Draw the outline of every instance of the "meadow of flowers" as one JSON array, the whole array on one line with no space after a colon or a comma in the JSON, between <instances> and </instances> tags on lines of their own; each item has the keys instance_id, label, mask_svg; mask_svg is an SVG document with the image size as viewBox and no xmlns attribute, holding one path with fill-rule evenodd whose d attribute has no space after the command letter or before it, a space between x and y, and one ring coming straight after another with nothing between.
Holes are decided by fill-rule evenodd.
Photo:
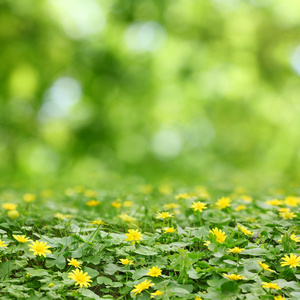
<instances>
[{"instance_id":1,"label":"meadow of flowers","mask_svg":"<svg viewBox=\"0 0 300 300\"><path fill-rule=\"evenodd\" d=\"M1 299L174 299L254 299L300 299L300 250L299 213L300 199L295 189L292 194L281 191L269 191L262 195L247 193L243 188L211 190L203 186L183 189L175 189L166 184L158 186L144 185L117 191L77 186L63 190L22 191L18 189L3 189L0 195L2 213L0 225L0 295Z\"/></svg>"}]
</instances>

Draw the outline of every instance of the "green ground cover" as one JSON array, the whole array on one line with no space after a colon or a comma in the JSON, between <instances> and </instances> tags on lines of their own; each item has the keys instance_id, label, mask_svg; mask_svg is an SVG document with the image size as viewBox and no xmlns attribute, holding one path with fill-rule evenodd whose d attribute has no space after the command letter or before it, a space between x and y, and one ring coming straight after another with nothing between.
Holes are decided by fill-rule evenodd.
<instances>
[{"instance_id":1,"label":"green ground cover","mask_svg":"<svg viewBox=\"0 0 300 300\"><path fill-rule=\"evenodd\" d=\"M0 229L1 240L0 245L0 291L1 299L194 299L300 299L299 246L299 208L300 200L294 188L294 194L286 194L282 191L267 191L264 196L249 193L238 187L233 190L210 190L202 186L191 188L175 189L168 185L153 186L143 185L124 189L94 189L78 186L59 191L49 190L25 192L19 189L1 191L2 211Z\"/></svg>"}]
</instances>

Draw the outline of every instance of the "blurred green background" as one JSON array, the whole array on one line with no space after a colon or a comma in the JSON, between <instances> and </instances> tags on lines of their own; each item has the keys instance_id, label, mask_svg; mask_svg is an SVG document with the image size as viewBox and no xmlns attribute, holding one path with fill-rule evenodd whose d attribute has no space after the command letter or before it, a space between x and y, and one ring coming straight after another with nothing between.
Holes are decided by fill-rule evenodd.
<instances>
[{"instance_id":1,"label":"blurred green background","mask_svg":"<svg viewBox=\"0 0 300 300\"><path fill-rule=\"evenodd\" d=\"M8 180L19 178L74 178L85 181L95 176L104 178L113 174L137 174L150 180L177 177L190 181L219 176L226 179L232 176L248 178L252 176L260 179L273 177L298 179L300 154L299 150L300 118L300 0L113 0L33 0L9 1L1 0L0 5L0 156L1 178Z\"/></svg>"}]
</instances>

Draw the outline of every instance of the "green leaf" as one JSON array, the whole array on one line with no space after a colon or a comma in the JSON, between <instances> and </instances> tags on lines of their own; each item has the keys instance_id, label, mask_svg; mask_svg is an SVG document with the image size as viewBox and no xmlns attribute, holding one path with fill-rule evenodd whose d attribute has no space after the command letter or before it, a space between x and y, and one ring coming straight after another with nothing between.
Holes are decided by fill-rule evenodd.
<instances>
[{"instance_id":1,"label":"green leaf","mask_svg":"<svg viewBox=\"0 0 300 300\"><path fill-rule=\"evenodd\" d=\"M98 265L100 263L101 257L99 256L88 256L83 259L85 262L91 263L95 265Z\"/></svg>"},{"instance_id":2,"label":"green leaf","mask_svg":"<svg viewBox=\"0 0 300 300\"><path fill-rule=\"evenodd\" d=\"M113 275L116 272L120 270L120 269L117 265L113 264L106 264L108 265L104 266L104 273L109 275Z\"/></svg>"},{"instance_id":3,"label":"green leaf","mask_svg":"<svg viewBox=\"0 0 300 300\"><path fill-rule=\"evenodd\" d=\"M99 272L91 268L87 267L83 267L83 271L88 273L89 277L90 275L92 279L93 278L96 277L99 273Z\"/></svg>"},{"instance_id":4,"label":"green leaf","mask_svg":"<svg viewBox=\"0 0 300 300\"><path fill-rule=\"evenodd\" d=\"M100 276L102 277L97 277L97 283L100 284L111 285L113 281L109 278L104 276Z\"/></svg>"},{"instance_id":5,"label":"green leaf","mask_svg":"<svg viewBox=\"0 0 300 300\"><path fill-rule=\"evenodd\" d=\"M142 269L134 271L133 276L132 274L132 279L135 280L136 280L144 276L146 276L149 271L147 270L149 269Z\"/></svg>"},{"instance_id":6,"label":"green leaf","mask_svg":"<svg viewBox=\"0 0 300 300\"><path fill-rule=\"evenodd\" d=\"M239 288L237 283L233 281L228 281L224 283L221 286L222 293L229 294L234 294L238 292Z\"/></svg>"},{"instance_id":7,"label":"green leaf","mask_svg":"<svg viewBox=\"0 0 300 300\"><path fill-rule=\"evenodd\" d=\"M134 251L136 253L142 255L148 256L153 255L157 255L158 253L154 251L149 247L144 246L140 246L139 248Z\"/></svg>"},{"instance_id":8,"label":"green leaf","mask_svg":"<svg viewBox=\"0 0 300 300\"><path fill-rule=\"evenodd\" d=\"M49 274L47 270L43 269L25 268L27 269L25 269L29 274L30 272L30 277L37 277L48 276Z\"/></svg>"},{"instance_id":9,"label":"green leaf","mask_svg":"<svg viewBox=\"0 0 300 300\"><path fill-rule=\"evenodd\" d=\"M99 296L90 290L88 289L81 289L80 288L79 293L82 295L90 299L99 300L103 300L104 298L99 297Z\"/></svg>"}]
</instances>

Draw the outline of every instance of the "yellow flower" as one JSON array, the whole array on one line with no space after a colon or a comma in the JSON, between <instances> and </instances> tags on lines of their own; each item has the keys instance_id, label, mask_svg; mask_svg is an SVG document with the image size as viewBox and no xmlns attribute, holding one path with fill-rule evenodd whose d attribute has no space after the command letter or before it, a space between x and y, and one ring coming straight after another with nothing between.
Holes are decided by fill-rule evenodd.
<instances>
[{"instance_id":1,"label":"yellow flower","mask_svg":"<svg viewBox=\"0 0 300 300\"><path fill-rule=\"evenodd\" d=\"M133 223L137 221L136 218L132 217L125 213L121 214L120 213L119 218L120 218L124 221L128 223Z\"/></svg>"},{"instance_id":2,"label":"yellow flower","mask_svg":"<svg viewBox=\"0 0 300 300\"><path fill-rule=\"evenodd\" d=\"M47 198L52 196L53 195L53 191L48 189L44 190L41 192L41 195L43 198Z\"/></svg>"},{"instance_id":3,"label":"yellow flower","mask_svg":"<svg viewBox=\"0 0 300 300\"><path fill-rule=\"evenodd\" d=\"M96 220L92 221L91 220L91 224L94 224L99 226L100 225L106 225L108 224L103 221L99 219Z\"/></svg>"},{"instance_id":4,"label":"yellow flower","mask_svg":"<svg viewBox=\"0 0 300 300\"><path fill-rule=\"evenodd\" d=\"M290 268L300 266L300 256L295 256L297 255L290 254L290 257L287 255L286 254L284 258L282 258L283 262L281 262L281 266L290 266Z\"/></svg>"},{"instance_id":5,"label":"yellow flower","mask_svg":"<svg viewBox=\"0 0 300 300\"><path fill-rule=\"evenodd\" d=\"M272 200L267 200L267 202L266 200L267 204L274 206L278 206L283 204L283 201L276 199Z\"/></svg>"},{"instance_id":6,"label":"yellow flower","mask_svg":"<svg viewBox=\"0 0 300 300\"><path fill-rule=\"evenodd\" d=\"M113 201L111 205L116 208L118 209L119 208L122 206L122 202L121 204L120 199L115 199L117 200Z\"/></svg>"},{"instance_id":7,"label":"yellow flower","mask_svg":"<svg viewBox=\"0 0 300 300\"><path fill-rule=\"evenodd\" d=\"M86 201L86 205L90 206L91 207L98 206L101 202L97 200L91 200L87 202Z\"/></svg>"},{"instance_id":8,"label":"yellow flower","mask_svg":"<svg viewBox=\"0 0 300 300\"><path fill-rule=\"evenodd\" d=\"M53 216L56 218L60 220L62 220L66 218L71 219L72 217L72 215L66 214L68 215L64 215L60 213L57 213Z\"/></svg>"},{"instance_id":9,"label":"yellow flower","mask_svg":"<svg viewBox=\"0 0 300 300\"><path fill-rule=\"evenodd\" d=\"M46 254L44 253L51 253L51 251L47 249L51 247L46 245L48 244L46 242L42 242L36 241L34 243L33 241L31 245L28 246L32 249L29 249L29 251L33 251L34 252L33 255L37 255L46 257Z\"/></svg>"},{"instance_id":10,"label":"yellow flower","mask_svg":"<svg viewBox=\"0 0 300 300\"><path fill-rule=\"evenodd\" d=\"M297 237L295 234L291 234L291 236L289 236L290 239L296 242L300 242L300 237ZM281 243L282 241L282 239L280 239L277 241ZM283 237L283 235L280 236Z\"/></svg>"},{"instance_id":11,"label":"yellow flower","mask_svg":"<svg viewBox=\"0 0 300 300\"><path fill-rule=\"evenodd\" d=\"M56 218L60 220L62 220L66 217L64 215L60 213L56 213L54 216Z\"/></svg>"},{"instance_id":12,"label":"yellow flower","mask_svg":"<svg viewBox=\"0 0 300 300\"><path fill-rule=\"evenodd\" d=\"M166 204L162 207L165 207L163 208L167 210L179 208L179 205L175 203L168 203L170 204Z\"/></svg>"},{"instance_id":13,"label":"yellow flower","mask_svg":"<svg viewBox=\"0 0 300 300\"><path fill-rule=\"evenodd\" d=\"M236 211L240 211L246 209L246 206L244 205L239 205L236 209Z\"/></svg>"},{"instance_id":14,"label":"yellow flower","mask_svg":"<svg viewBox=\"0 0 300 300\"><path fill-rule=\"evenodd\" d=\"M191 206L192 209L193 207L194 211L198 211L201 212L204 210L202 209L207 209L206 205L207 205L206 203L198 202L193 202Z\"/></svg>"},{"instance_id":15,"label":"yellow flower","mask_svg":"<svg viewBox=\"0 0 300 300\"><path fill-rule=\"evenodd\" d=\"M49 283L48 287L50 287L50 288L54 286L55 285L51 282L52 283Z\"/></svg>"},{"instance_id":16,"label":"yellow flower","mask_svg":"<svg viewBox=\"0 0 300 300\"><path fill-rule=\"evenodd\" d=\"M152 293L151 292L151 297L149 298L154 298L155 296L159 296L163 294L161 291L157 290L156 292Z\"/></svg>"},{"instance_id":17,"label":"yellow flower","mask_svg":"<svg viewBox=\"0 0 300 300\"><path fill-rule=\"evenodd\" d=\"M228 250L227 252L236 253L240 253L246 249L244 248L235 247L233 248Z\"/></svg>"},{"instance_id":18,"label":"yellow flower","mask_svg":"<svg viewBox=\"0 0 300 300\"><path fill-rule=\"evenodd\" d=\"M172 188L168 185L164 184L166 185L160 185L158 188L159 192L164 195L168 195L172 193Z\"/></svg>"},{"instance_id":19,"label":"yellow flower","mask_svg":"<svg viewBox=\"0 0 300 300\"><path fill-rule=\"evenodd\" d=\"M246 229L245 227L238 225L238 228L246 235L253 235L253 232Z\"/></svg>"},{"instance_id":20,"label":"yellow flower","mask_svg":"<svg viewBox=\"0 0 300 300\"><path fill-rule=\"evenodd\" d=\"M16 210L17 206L17 204L11 203L4 203L3 205L2 203L2 208L5 210Z\"/></svg>"},{"instance_id":21,"label":"yellow flower","mask_svg":"<svg viewBox=\"0 0 300 300\"><path fill-rule=\"evenodd\" d=\"M156 219L157 218L163 218L164 219L169 217L173 217L173 214L171 214L168 212L160 212L162 213L157 213Z\"/></svg>"},{"instance_id":22,"label":"yellow flower","mask_svg":"<svg viewBox=\"0 0 300 300\"><path fill-rule=\"evenodd\" d=\"M217 207L221 210L227 207L230 207L231 205L230 203L231 201L229 197L222 197L220 200L219 198L216 204Z\"/></svg>"},{"instance_id":23,"label":"yellow flower","mask_svg":"<svg viewBox=\"0 0 300 300\"><path fill-rule=\"evenodd\" d=\"M277 289L275 290L280 289L282 289L276 284L278 283L274 283L270 282L269 283L265 282L261 282L263 288Z\"/></svg>"},{"instance_id":24,"label":"yellow flower","mask_svg":"<svg viewBox=\"0 0 300 300\"><path fill-rule=\"evenodd\" d=\"M21 243L25 243L31 241L29 238L25 237L25 235L20 236L18 235L13 235L13 236L17 241Z\"/></svg>"},{"instance_id":25,"label":"yellow flower","mask_svg":"<svg viewBox=\"0 0 300 300\"><path fill-rule=\"evenodd\" d=\"M199 198L204 198L206 199L210 197L210 195L205 186L197 186L196 188L196 192Z\"/></svg>"},{"instance_id":26,"label":"yellow flower","mask_svg":"<svg viewBox=\"0 0 300 300\"><path fill-rule=\"evenodd\" d=\"M25 202L32 202L36 199L36 195L35 194L27 193L23 195L23 200L24 198Z\"/></svg>"},{"instance_id":27,"label":"yellow flower","mask_svg":"<svg viewBox=\"0 0 300 300\"><path fill-rule=\"evenodd\" d=\"M146 289L150 288L149 287L154 285L154 283L151 283L151 280L148 281L147 278L146 280L137 285L134 286L134 288L136 288L131 291L134 292L134 296L135 296L140 293Z\"/></svg>"},{"instance_id":28,"label":"yellow flower","mask_svg":"<svg viewBox=\"0 0 300 300\"><path fill-rule=\"evenodd\" d=\"M274 296L274 300L285 300L285 297L284 297L280 295L276 296Z\"/></svg>"},{"instance_id":29,"label":"yellow flower","mask_svg":"<svg viewBox=\"0 0 300 300\"><path fill-rule=\"evenodd\" d=\"M293 219L293 218L298 216L292 212L288 211L284 211L286 212L281 212L279 213L280 217L282 217L284 219Z\"/></svg>"},{"instance_id":30,"label":"yellow flower","mask_svg":"<svg viewBox=\"0 0 300 300\"><path fill-rule=\"evenodd\" d=\"M6 243L0 239L0 247L7 247L8 244L4 244Z\"/></svg>"},{"instance_id":31,"label":"yellow flower","mask_svg":"<svg viewBox=\"0 0 300 300\"><path fill-rule=\"evenodd\" d=\"M64 219L65 218L71 219L72 217L72 215L68 214L64 215Z\"/></svg>"},{"instance_id":32,"label":"yellow flower","mask_svg":"<svg viewBox=\"0 0 300 300\"><path fill-rule=\"evenodd\" d=\"M263 270L267 271L274 272L273 270L269 268L269 266L265 263L263 263L259 261L257 261L257 262Z\"/></svg>"},{"instance_id":33,"label":"yellow flower","mask_svg":"<svg viewBox=\"0 0 300 300\"><path fill-rule=\"evenodd\" d=\"M15 219L19 217L20 214L19 213L17 210L11 210L9 211L8 211L7 215L8 213L8 215L11 219Z\"/></svg>"},{"instance_id":34,"label":"yellow flower","mask_svg":"<svg viewBox=\"0 0 300 300\"><path fill-rule=\"evenodd\" d=\"M133 246L136 243L134 242L140 243L140 240L143 240L142 236L143 236L139 230L140 229L133 230L135 229L129 229L127 234L124 234L127 236L126 241L132 241Z\"/></svg>"},{"instance_id":35,"label":"yellow flower","mask_svg":"<svg viewBox=\"0 0 300 300\"><path fill-rule=\"evenodd\" d=\"M88 197L92 198L97 196L97 192L93 190L86 190L84 193L85 196Z\"/></svg>"},{"instance_id":36,"label":"yellow flower","mask_svg":"<svg viewBox=\"0 0 300 300\"><path fill-rule=\"evenodd\" d=\"M150 194L153 190L153 186L149 184L145 185L141 185L140 188L139 187L141 193L146 194Z\"/></svg>"},{"instance_id":37,"label":"yellow flower","mask_svg":"<svg viewBox=\"0 0 300 300\"><path fill-rule=\"evenodd\" d=\"M123 204L124 207L131 207L133 204L133 202L131 201L124 201Z\"/></svg>"},{"instance_id":38,"label":"yellow flower","mask_svg":"<svg viewBox=\"0 0 300 300\"><path fill-rule=\"evenodd\" d=\"M294 234L291 234L290 239L296 242L300 242L300 237L298 237Z\"/></svg>"},{"instance_id":39,"label":"yellow flower","mask_svg":"<svg viewBox=\"0 0 300 300\"><path fill-rule=\"evenodd\" d=\"M290 209L288 208L278 208L278 211L281 212L290 212Z\"/></svg>"},{"instance_id":40,"label":"yellow flower","mask_svg":"<svg viewBox=\"0 0 300 300\"><path fill-rule=\"evenodd\" d=\"M68 272L69 276L67 277L75 281L76 281L75 286L79 284L81 289L83 286L88 288L90 285L89 281L90 282L92 282L91 277L87 275L89 274L87 272L85 273L82 272L84 271L77 269L69 273Z\"/></svg>"},{"instance_id":41,"label":"yellow flower","mask_svg":"<svg viewBox=\"0 0 300 300\"><path fill-rule=\"evenodd\" d=\"M132 265L133 264L133 260L125 259L120 259L120 262L124 265L128 265L126 264Z\"/></svg>"},{"instance_id":42,"label":"yellow flower","mask_svg":"<svg viewBox=\"0 0 300 300\"><path fill-rule=\"evenodd\" d=\"M161 275L162 274L162 270L156 266L155 266L151 268L150 268L148 273L146 274L152 277L157 277Z\"/></svg>"},{"instance_id":43,"label":"yellow flower","mask_svg":"<svg viewBox=\"0 0 300 300\"><path fill-rule=\"evenodd\" d=\"M204 245L207 246L210 244L211 244L211 242L207 240L208 241L205 241Z\"/></svg>"},{"instance_id":44,"label":"yellow flower","mask_svg":"<svg viewBox=\"0 0 300 300\"><path fill-rule=\"evenodd\" d=\"M212 230L210 230L211 233L216 236L216 240L220 243L223 243L225 240L227 236L224 234L226 233L216 227Z\"/></svg>"},{"instance_id":45,"label":"yellow flower","mask_svg":"<svg viewBox=\"0 0 300 300\"><path fill-rule=\"evenodd\" d=\"M198 296L197 297L196 295L194 300L202 300L202 298Z\"/></svg>"},{"instance_id":46,"label":"yellow flower","mask_svg":"<svg viewBox=\"0 0 300 300\"><path fill-rule=\"evenodd\" d=\"M197 196L196 195L195 193L182 193L175 196L175 198L176 200L181 199L189 199Z\"/></svg>"},{"instance_id":47,"label":"yellow flower","mask_svg":"<svg viewBox=\"0 0 300 300\"><path fill-rule=\"evenodd\" d=\"M251 197L247 195L242 195L241 198L246 202L252 202L252 197Z\"/></svg>"},{"instance_id":48,"label":"yellow flower","mask_svg":"<svg viewBox=\"0 0 300 300\"><path fill-rule=\"evenodd\" d=\"M175 231L177 230L172 227L168 227L163 229L165 232L166 233L170 233L177 232Z\"/></svg>"},{"instance_id":49,"label":"yellow flower","mask_svg":"<svg viewBox=\"0 0 300 300\"><path fill-rule=\"evenodd\" d=\"M231 280L241 280L246 279L246 277L236 274L228 274L230 275L226 274L223 274L223 276Z\"/></svg>"},{"instance_id":50,"label":"yellow flower","mask_svg":"<svg viewBox=\"0 0 300 300\"><path fill-rule=\"evenodd\" d=\"M298 205L299 201L299 197L291 196L289 196L285 198L285 204L290 205L288 206L296 207Z\"/></svg>"},{"instance_id":51,"label":"yellow flower","mask_svg":"<svg viewBox=\"0 0 300 300\"><path fill-rule=\"evenodd\" d=\"M81 268L81 266L82 262L80 262L73 258L69 259L66 259L69 261L68 265L74 266L76 268Z\"/></svg>"}]
</instances>

